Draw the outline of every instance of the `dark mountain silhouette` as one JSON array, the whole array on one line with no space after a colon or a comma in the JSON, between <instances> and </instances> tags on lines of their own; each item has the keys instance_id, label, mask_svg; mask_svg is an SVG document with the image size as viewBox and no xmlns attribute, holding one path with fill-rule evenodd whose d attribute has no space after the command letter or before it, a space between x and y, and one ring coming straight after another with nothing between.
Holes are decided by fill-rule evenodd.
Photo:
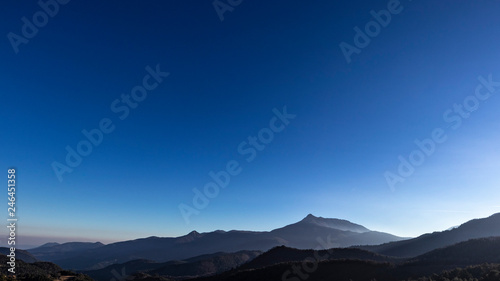
<instances>
[{"instance_id":1,"label":"dark mountain silhouette","mask_svg":"<svg viewBox=\"0 0 500 281\"><path fill-rule=\"evenodd\" d=\"M325 240L329 237L330 244L328 248L339 247L347 247L353 245L374 245L384 243L388 241L394 241L403 240L404 238L381 232L371 231L364 227L345 220L329 219L309 215L299 222L277 229L271 231L270 234L276 237L280 237L287 242L282 244L290 247L304 249L313 249L323 246L318 243L317 239L311 239L312 237L317 238L322 238Z\"/></svg>"},{"instance_id":2,"label":"dark mountain silhouette","mask_svg":"<svg viewBox=\"0 0 500 281\"><path fill-rule=\"evenodd\" d=\"M485 264L470 266L463 268L456 268L452 270L447 270L437 274L433 274L432 276L415 278L411 278L406 281L437 281L435 280L443 281L449 281L447 280L456 281L496 281L500 280L500 264L489 264L487 263Z\"/></svg>"},{"instance_id":3,"label":"dark mountain silhouette","mask_svg":"<svg viewBox=\"0 0 500 281\"><path fill-rule=\"evenodd\" d=\"M158 275L166 278L171 277L177 279L182 278L182 279L199 276L205 276L223 272L237 267L253 259L262 252L256 251L241 251L236 253L217 253L209 255L203 255L184 260L171 261L163 263L159 263L148 260L137 260L131 261L121 264L116 264L97 270L82 272L99 281L108 281L117 276L114 275L118 274L123 277L140 273L145 273L154 276Z\"/></svg>"},{"instance_id":4,"label":"dark mountain silhouette","mask_svg":"<svg viewBox=\"0 0 500 281\"><path fill-rule=\"evenodd\" d=\"M240 271L251 270L269 267L280 263L295 262L301 262L306 259L314 258L315 256L322 257L320 261L337 260L356 260L386 262L397 262L401 263L405 260L383 256L363 250L351 248L342 248L316 251L314 250L302 250L280 246L272 249L264 253L244 251L232 254L218 253L210 255L205 255L192 258L181 261L171 261L164 263L157 263L153 261L145 260L136 260L121 264L112 265L102 269L91 271L82 271L86 274L99 281L108 281L117 273L128 276L138 276L138 273L145 273L139 276L152 278L154 276L158 276L174 279L206 276L224 272L236 267Z\"/></svg>"},{"instance_id":5,"label":"dark mountain silhouette","mask_svg":"<svg viewBox=\"0 0 500 281\"><path fill-rule=\"evenodd\" d=\"M359 246L348 248L332 248L317 250L292 248L284 246L272 246L270 250L262 254L258 251L235 251L231 254L213 250L211 254L193 255L189 257L161 260L166 257L188 255L194 252L209 251L214 249L247 247L249 245L271 245L275 242L305 246L310 245L319 248L360 241L363 235L376 236L378 233L347 221L320 218L309 215L299 222L268 232L234 231L217 231L206 233L192 232L179 238L166 238L152 237L110 244L109 245L82 243L52 244L33 249L37 254L58 259L58 264L89 265L99 270L84 271L98 280L109 280L120 278L127 280L232 280L236 281L245 280L306 280L310 281L331 280L361 281L382 280L441 280L472 280L473 276L479 280L500 280L498 270L500 263L500 235L488 238L499 230L500 213L487 218L472 220L450 230L428 234L413 239L374 246ZM42 272L56 278L61 274L60 268L51 263L38 262L25 266L36 276ZM365 250L367 248L412 251L419 252L416 247L431 249L425 253L406 257L389 256ZM485 235L471 240L466 238ZM142 257L153 257L158 259L146 259ZM449 242L464 239L456 243ZM310 241L305 239L309 235Z\"/></svg>"},{"instance_id":6,"label":"dark mountain silhouette","mask_svg":"<svg viewBox=\"0 0 500 281\"><path fill-rule=\"evenodd\" d=\"M79 251L83 251L91 249L95 249L104 246L104 244L97 242L93 243L89 242L71 242L62 244L56 243L48 243L36 248L30 249L29 252L40 259L44 259L45 260L52 256L55 256L66 253L74 253Z\"/></svg>"},{"instance_id":7,"label":"dark mountain silhouette","mask_svg":"<svg viewBox=\"0 0 500 281\"><path fill-rule=\"evenodd\" d=\"M273 249L236 269L214 276L193 279L191 280L220 281L232 281L255 280L263 281L280 280L295 281L299 280L318 281L328 280L363 281L381 280L388 281L405 280L475 280L470 278L484 278L479 280L500 280L500 237L490 237L471 240L443 248L437 249L417 257L409 259L396 259L379 255L365 251L351 251L357 249L332 249L331 254L340 251L338 255L332 255L323 259L315 260L314 250L301 250L279 247ZM329 251L323 250L317 252L326 255ZM444 276L440 279L435 276Z\"/></svg>"},{"instance_id":8,"label":"dark mountain silhouette","mask_svg":"<svg viewBox=\"0 0 500 281\"><path fill-rule=\"evenodd\" d=\"M39 248L50 247L60 245L60 243L54 242L48 242L50 243L46 243L38 247L32 248L33 249ZM29 248L28 250L30 250Z\"/></svg>"},{"instance_id":9,"label":"dark mountain silhouette","mask_svg":"<svg viewBox=\"0 0 500 281\"><path fill-rule=\"evenodd\" d=\"M15 253L15 257L17 260L21 260L25 262L30 263L37 262L38 260L29 252L24 250L16 249ZM2 247L0 247L0 254L7 255L11 254L10 253L10 248Z\"/></svg>"},{"instance_id":10,"label":"dark mountain silhouette","mask_svg":"<svg viewBox=\"0 0 500 281\"><path fill-rule=\"evenodd\" d=\"M45 260L57 263L64 268L84 270L93 270L102 268L112 264L125 262L138 259L152 260L158 262L165 262L171 260L181 260L200 255L219 252L231 253L246 250L266 251L276 246L283 245L301 249L343 247L364 244L378 244L391 241L397 241L403 238L384 233L369 230L362 226L343 220L321 218L309 215L299 222L268 232L236 231L217 231L205 233L192 232L184 236L175 238L166 238L152 237L115 243L77 252L53 252L47 253L45 247L34 254L37 258ZM328 241L320 244L319 240Z\"/></svg>"},{"instance_id":11,"label":"dark mountain silhouette","mask_svg":"<svg viewBox=\"0 0 500 281\"><path fill-rule=\"evenodd\" d=\"M336 248L325 250L303 250L282 246L278 246L260 255L251 261L241 266L239 269L244 270L262 268L280 263L293 262L300 262L309 259L317 259L320 261L340 259L362 260L384 262L400 262L405 260L392 257L383 256L378 254L363 250L354 248Z\"/></svg>"},{"instance_id":12,"label":"dark mountain silhouette","mask_svg":"<svg viewBox=\"0 0 500 281\"><path fill-rule=\"evenodd\" d=\"M161 267L147 273L154 275L163 275L175 277L190 277L211 275L227 271L237 267L253 259L263 252L257 251L241 251L239 252L230 254L222 253L211 255L206 255L189 259L181 263L167 264Z\"/></svg>"},{"instance_id":13,"label":"dark mountain silhouette","mask_svg":"<svg viewBox=\"0 0 500 281\"><path fill-rule=\"evenodd\" d=\"M172 281L172 279L160 276L154 276L144 273L140 272L142 273L137 273L127 277L127 281L133 281L131 280L138 281Z\"/></svg>"},{"instance_id":14,"label":"dark mountain silhouette","mask_svg":"<svg viewBox=\"0 0 500 281\"><path fill-rule=\"evenodd\" d=\"M399 257L414 257L438 248L442 248L460 242L466 241L471 239L495 236L500 236L500 212L487 218L471 220L453 229L440 232L436 232L429 234L425 234L416 238L400 241L388 243L376 246L369 246L359 247L359 248L378 253L383 255Z\"/></svg>"},{"instance_id":15,"label":"dark mountain silhouette","mask_svg":"<svg viewBox=\"0 0 500 281\"><path fill-rule=\"evenodd\" d=\"M500 263L500 237L491 237L487 238L473 239L450 246L434 250L415 258L410 261L411 264L426 263L430 263L451 264L457 266L465 266L486 263Z\"/></svg>"},{"instance_id":16,"label":"dark mountain silhouette","mask_svg":"<svg viewBox=\"0 0 500 281\"><path fill-rule=\"evenodd\" d=\"M308 223L340 230L347 231L357 232L361 233L365 232L369 232L370 230L361 225L355 224L346 220L336 219L332 219L320 217L316 217L309 213L300 223Z\"/></svg>"},{"instance_id":17,"label":"dark mountain silhouette","mask_svg":"<svg viewBox=\"0 0 500 281\"><path fill-rule=\"evenodd\" d=\"M83 274L79 274L72 272L64 270L57 265L49 262L40 262L28 263L21 260L16 260L16 267L15 271L16 278L11 280L35 280L39 281L62 280L85 281L92 281L91 278ZM12 274L7 270L11 267L6 263L11 259L5 255L0 254L0 280L6 280L1 276L12 276Z\"/></svg>"},{"instance_id":18,"label":"dark mountain silhouette","mask_svg":"<svg viewBox=\"0 0 500 281\"><path fill-rule=\"evenodd\" d=\"M274 281L278 280L293 281L307 280L308 281L325 281L329 280L342 281L371 281L375 280L394 281L400 281L399 276L392 276L392 271L395 266L390 263L381 263L369 261L355 260L334 260L330 261L322 261L316 264L310 263L306 265L308 271L304 270L303 263L301 262L281 263L267 267L253 270L235 270L223 273L215 276L189 279L195 281L249 281L253 280L266 281Z\"/></svg>"}]
</instances>

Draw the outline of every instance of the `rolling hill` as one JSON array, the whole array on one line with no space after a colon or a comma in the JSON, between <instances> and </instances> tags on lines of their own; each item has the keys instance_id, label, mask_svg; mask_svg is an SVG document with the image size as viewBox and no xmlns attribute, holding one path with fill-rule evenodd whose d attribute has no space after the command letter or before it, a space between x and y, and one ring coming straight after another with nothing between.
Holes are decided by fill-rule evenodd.
<instances>
[{"instance_id":1,"label":"rolling hill","mask_svg":"<svg viewBox=\"0 0 500 281\"><path fill-rule=\"evenodd\" d=\"M27 263L31 263L39 261L38 260L36 257L29 252L25 250L16 249L15 255L17 260L21 260ZM2 247L0 247L0 254L7 255L11 254L10 253L10 248Z\"/></svg>"},{"instance_id":2,"label":"rolling hill","mask_svg":"<svg viewBox=\"0 0 500 281\"><path fill-rule=\"evenodd\" d=\"M192 279L199 281L239 281L254 280L267 281L280 280L297 281L301 280L316 281L334 280L351 281L365 281L380 280L391 281L412 280L475 280L473 279L453 279L454 277L461 278L484 278L478 280L499 280L500 256L500 237L475 239L434 250L414 258L408 259L395 259L356 249L333 249L332 254L338 251L338 255L327 255L326 249L315 253L311 250L300 250L283 247L277 247L265 253L248 263L236 269L214 276ZM440 278L435 276L454 276L450 279ZM314 259L320 255L328 256L323 259Z\"/></svg>"},{"instance_id":3,"label":"rolling hill","mask_svg":"<svg viewBox=\"0 0 500 281\"><path fill-rule=\"evenodd\" d=\"M262 253L258 251L241 251L236 253L218 253L207 255L198 256L184 260L178 260L161 263L148 260L135 260L120 264L114 264L99 270L87 271L82 272L99 281L108 281L114 278L118 275L122 277L139 273L145 273L154 276L160 275L166 278L185 279L191 277L212 275L233 269L253 259Z\"/></svg>"},{"instance_id":4,"label":"rolling hill","mask_svg":"<svg viewBox=\"0 0 500 281\"><path fill-rule=\"evenodd\" d=\"M21 260L16 260L15 279L8 279L11 280L25 280L30 281L34 280L41 281L61 280L84 281L94 281L89 276L64 270L57 265L49 262L38 262L28 263ZM11 267L7 263L10 259L6 255L0 254L0 280L6 280L3 276L7 276L11 277L13 275L7 270Z\"/></svg>"}]
</instances>

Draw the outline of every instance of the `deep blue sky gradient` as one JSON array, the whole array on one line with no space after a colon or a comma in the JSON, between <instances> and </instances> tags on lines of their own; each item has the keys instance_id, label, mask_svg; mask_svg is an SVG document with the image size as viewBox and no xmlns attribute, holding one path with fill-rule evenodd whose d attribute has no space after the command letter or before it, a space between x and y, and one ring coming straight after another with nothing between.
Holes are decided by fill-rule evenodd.
<instances>
[{"instance_id":1,"label":"deep blue sky gradient","mask_svg":"<svg viewBox=\"0 0 500 281\"><path fill-rule=\"evenodd\" d=\"M222 229L268 230L298 221L309 214L347 219L373 229L410 237L431 231L444 229L476 217L483 217L500 211L498 177L500 149L500 97L492 95L456 130L451 130L441 115L475 91L479 75L500 81L500 54L499 3L492 1L470 2L460 1L402 1L403 10L348 64L338 45L343 41L353 45L354 26L362 27L373 18L369 12L387 8L387 1L244 1L220 21L211 1L69 1L16 55L6 36L9 32L20 34L23 15L29 18L40 9L35 1L7 1L4 5L1 29L4 38L1 44L2 133L0 167L18 169L18 195L19 236L47 237L46 241L89 240L106 242L150 236L179 236L195 229L201 232ZM241 162L243 171L186 226L177 206L191 203L194 188L201 189L210 179L207 172L221 170L232 158ZM407 157L416 147L413 140L428 138L435 127L446 128L448 139L403 183L392 192L385 181L384 172L397 170L399 154ZM97 128L101 118L110 118L117 127L60 183L51 168L53 161L64 162L66 145L73 147L84 138L80 130ZM146 66L157 66L171 75L122 121L110 109L110 103L142 82ZM237 151L238 144L268 125L275 108L284 108L298 116L249 164ZM41 240L26 238L26 244Z\"/></svg>"}]
</instances>

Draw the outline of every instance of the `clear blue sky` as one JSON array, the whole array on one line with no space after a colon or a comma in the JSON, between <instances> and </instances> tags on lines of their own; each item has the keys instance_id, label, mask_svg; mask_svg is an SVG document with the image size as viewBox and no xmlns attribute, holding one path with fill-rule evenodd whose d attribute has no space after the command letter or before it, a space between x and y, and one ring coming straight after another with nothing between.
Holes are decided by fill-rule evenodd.
<instances>
[{"instance_id":1,"label":"clear blue sky","mask_svg":"<svg viewBox=\"0 0 500 281\"><path fill-rule=\"evenodd\" d=\"M446 228L500 211L499 171L500 167L500 87L454 130L442 115L475 93L479 75L500 82L500 23L498 2L432 1L401 1L399 14L392 14L390 23L347 62L339 46L342 41L354 46L355 26L363 29L373 18L369 11L387 9L388 1L246 1L224 13L221 21L211 1L125 1L117 3L98 1L69 1L25 44L19 44L17 55L8 38L9 31L22 36L23 16L30 20L41 8L35 1L6 1L2 17L1 110L2 129L0 165L6 174L9 167L16 167L18 183L17 202L20 236L26 236L25 244L40 242L32 237L45 237L49 240L97 240L106 242L150 236L179 236L195 229L201 232L222 229L268 230L298 221L309 214L347 219L373 229L408 237ZM222 170L230 160L239 161L241 172L186 225L178 204L192 204L193 188L200 190L211 180L208 172ZM383 174L387 171L397 173L400 155L407 158L417 147L413 140L431 138L434 128L442 128L448 138L404 181L390 189ZM71 173L65 173L60 182L51 165L56 161L65 165L66 145L75 148L85 137L81 131L96 129L103 118L109 118L115 127ZM283 109L297 116L249 163L238 151L239 144L268 126L275 108ZM110 105L144 80L147 65L171 73L121 121Z\"/></svg>"}]
</instances>

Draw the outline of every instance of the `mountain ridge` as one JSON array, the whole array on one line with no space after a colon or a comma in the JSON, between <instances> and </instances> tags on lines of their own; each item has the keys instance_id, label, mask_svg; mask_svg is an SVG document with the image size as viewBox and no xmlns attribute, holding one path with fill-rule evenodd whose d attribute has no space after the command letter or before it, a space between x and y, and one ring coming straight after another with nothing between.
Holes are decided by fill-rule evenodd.
<instances>
[{"instance_id":1,"label":"mountain ridge","mask_svg":"<svg viewBox=\"0 0 500 281\"><path fill-rule=\"evenodd\" d=\"M387 233L372 231L360 225L345 220L316 217L310 214L300 221L286 226L269 231L241 231L237 230L225 231L216 231L201 233L194 231L179 237L150 237L118 242L91 248L89 244L85 245L89 248L76 252L50 251L55 247L61 248L63 244L50 247L43 247L36 250L35 256L39 259L56 263L64 268L82 270L93 270L102 268L115 263L122 263L136 259L145 259L160 262L165 262L171 260L181 260L195 256L219 252L225 252L232 253L244 250L261 251L266 251L276 246L284 245L290 247L302 249L311 249L321 247L346 247L354 245L375 245L386 242L402 240L402 238ZM318 239L329 242L325 245L319 244Z\"/></svg>"},{"instance_id":2,"label":"mountain ridge","mask_svg":"<svg viewBox=\"0 0 500 281\"><path fill-rule=\"evenodd\" d=\"M386 243L374 246L360 246L359 248L378 253L383 255L399 257L414 257L435 249L441 248L472 239L496 236L500 236L500 213L496 213L488 217L469 220L454 229L442 231L424 234L418 237L400 241Z\"/></svg>"}]
</instances>

